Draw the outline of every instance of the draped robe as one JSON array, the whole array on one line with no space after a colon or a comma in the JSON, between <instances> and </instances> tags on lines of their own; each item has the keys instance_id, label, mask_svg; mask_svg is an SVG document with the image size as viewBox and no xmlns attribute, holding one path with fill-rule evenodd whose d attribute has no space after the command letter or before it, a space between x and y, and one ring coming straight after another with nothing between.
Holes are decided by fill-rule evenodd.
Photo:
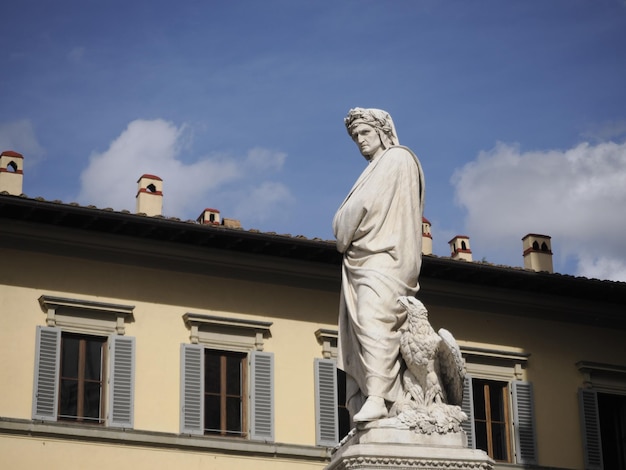
<instances>
[{"instance_id":1,"label":"draped robe","mask_svg":"<svg viewBox=\"0 0 626 470\"><path fill-rule=\"evenodd\" d=\"M399 296L414 296L419 289L418 278L421 265L422 221L424 194L424 178L419 160L411 150L402 146L392 146L368 164L339 208L333 220L333 228L337 241L337 248L343 255L341 296L339 318L338 367L347 373L347 405L351 416L358 412L363 401L368 395L379 396L390 402L395 402L402 394L400 371L401 363L399 350L400 328L406 320L406 313L397 300Z\"/></svg>"}]
</instances>

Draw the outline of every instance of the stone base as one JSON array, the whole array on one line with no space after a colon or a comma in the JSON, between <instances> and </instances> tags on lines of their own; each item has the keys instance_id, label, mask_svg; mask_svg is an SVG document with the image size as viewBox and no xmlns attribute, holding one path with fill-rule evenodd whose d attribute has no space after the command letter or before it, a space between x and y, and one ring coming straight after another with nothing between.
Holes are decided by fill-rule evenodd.
<instances>
[{"instance_id":1,"label":"stone base","mask_svg":"<svg viewBox=\"0 0 626 470\"><path fill-rule=\"evenodd\" d=\"M358 428L341 446L336 449L326 470L356 470L385 469L398 470L403 469L422 470L493 470L494 463L483 450L467 449L465 432L440 435L432 435L418 434L411 430L394 429L377 426L375 422Z\"/></svg>"}]
</instances>

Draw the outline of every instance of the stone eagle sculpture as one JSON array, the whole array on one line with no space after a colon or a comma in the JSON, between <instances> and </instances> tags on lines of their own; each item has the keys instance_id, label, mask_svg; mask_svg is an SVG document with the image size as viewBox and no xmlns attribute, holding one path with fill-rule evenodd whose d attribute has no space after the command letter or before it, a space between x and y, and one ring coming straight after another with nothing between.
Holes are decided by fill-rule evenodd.
<instances>
[{"instance_id":1,"label":"stone eagle sculpture","mask_svg":"<svg viewBox=\"0 0 626 470\"><path fill-rule=\"evenodd\" d=\"M413 297L400 297L398 300L407 312L407 319L401 330L400 351L406 366L402 377L405 394L404 398L396 402L390 411L390 416L417 432L428 434L437 433L461 432L460 424L468 418L460 407L462 402L464 380L466 372L460 350L452 334L443 328L436 332L429 323L427 310L421 302Z\"/></svg>"}]
</instances>

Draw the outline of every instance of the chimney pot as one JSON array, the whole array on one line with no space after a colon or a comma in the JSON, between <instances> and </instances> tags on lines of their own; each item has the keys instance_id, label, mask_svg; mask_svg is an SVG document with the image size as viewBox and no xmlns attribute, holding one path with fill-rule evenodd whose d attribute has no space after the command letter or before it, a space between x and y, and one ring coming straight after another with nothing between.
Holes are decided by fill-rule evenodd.
<instances>
[{"instance_id":1,"label":"chimney pot","mask_svg":"<svg viewBox=\"0 0 626 470\"><path fill-rule=\"evenodd\" d=\"M136 213L144 213L149 216L153 216L162 215L163 197L163 180L158 176L147 174L143 174L138 181L138 191L136 197Z\"/></svg>"},{"instance_id":2,"label":"chimney pot","mask_svg":"<svg viewBox=\"0 0 626 470\"><path fill-rule=\"evenodd\" d=\"M433 243L431 231L431 224L429 220L422 216L422 254L427 255L432 255L432 247Z\"/></svg>"},{"instance_id":3,"label":"chimney pot","mask_svg":"<svg viewBox=\"0 0 626 470\"><path fill-rule=\"evenodd\" d=\"M0 155L0 191L5 191L12 195L21 195L23 186L23 157L20 153L10 150L5 150Z\"/></svg>"},{"instance_id":4,"label":"chimney pot","mask_svg":"<svg viewBox=\"0 0 626 470\"><path fill-rule=\"evenodd\" d=\"M553 273L553 263L551 245L551 237L546 235L536 234L528 234L522 238L523 248L524 268L539 272L543 271L546 272Z\"/></svg>"},{"instance_id":5,"label":"chimney pot","mask_svg":"<svg viewBox=\"0 0 626 470\"><path fill-rule=\"evenodd\" d=\"M464 235L457 235L448 242L451 250L451 258L456 260L473 261L472 254L469 242L469 237Z\"/></svg>"}]
</instances>

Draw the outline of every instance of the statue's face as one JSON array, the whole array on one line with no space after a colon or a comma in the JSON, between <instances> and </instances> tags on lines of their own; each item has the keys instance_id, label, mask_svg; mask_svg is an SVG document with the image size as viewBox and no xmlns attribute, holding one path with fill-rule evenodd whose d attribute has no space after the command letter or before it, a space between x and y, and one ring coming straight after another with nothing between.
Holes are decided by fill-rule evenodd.
<instances>
[{"instance_id":1,"label":"statue's face","mask_svg":"<svg viewBox=\"0 0 626 470\"><path fill-rule=\"evenodd\" d=\"M379 135L374 127L364 123L361 123L352 130L352 138L359 148L362 155L369 160L376 157L384 151L383 145Z\"/></svg>"}]
</instances>

